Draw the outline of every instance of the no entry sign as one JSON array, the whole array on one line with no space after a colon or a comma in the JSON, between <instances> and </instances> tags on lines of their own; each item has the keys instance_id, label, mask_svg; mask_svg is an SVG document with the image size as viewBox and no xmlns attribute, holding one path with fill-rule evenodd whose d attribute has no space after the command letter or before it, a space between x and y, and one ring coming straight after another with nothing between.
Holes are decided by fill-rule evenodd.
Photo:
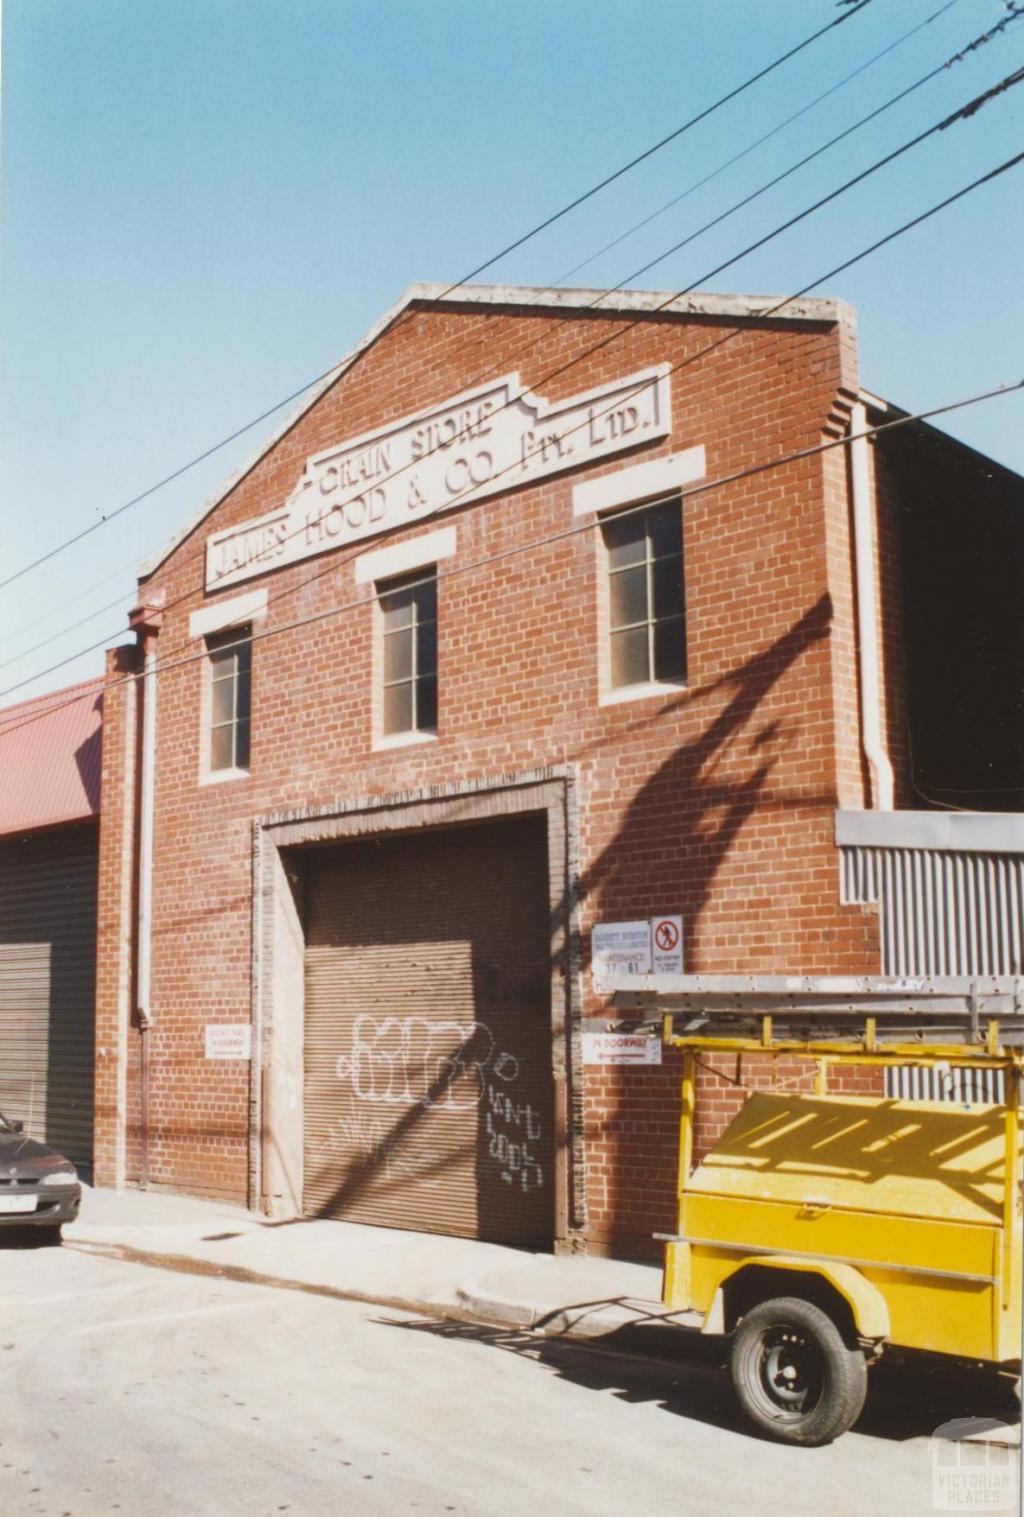
<instances>
[{"instance_id":1,"label":"no entry sign","mask_svg":"<svg viewBox=\"0 0 1024 1517\"><path fill-rule=\"evenodd\" d=\"M651 919L652 961L652 971L656 974L681 974L683 970L682 917L678 914L657 916Z\"/></svg>"}]
</instances>

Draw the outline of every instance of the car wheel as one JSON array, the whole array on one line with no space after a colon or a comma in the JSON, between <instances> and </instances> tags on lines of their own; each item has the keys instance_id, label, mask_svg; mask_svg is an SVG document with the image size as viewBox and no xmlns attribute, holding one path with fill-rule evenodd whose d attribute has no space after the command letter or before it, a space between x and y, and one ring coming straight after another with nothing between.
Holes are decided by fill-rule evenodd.
<instances>
[{"instance_id":1,"label":"car wheel","mask_svg":"<svg viewBox=\"0 0 1024 1517\"><path fill-rule=\"evenodd\" d=\"M779 1441L808 1447L828 1444L853 1425L863 1408L867 1389L867 1364L862 1350L846 1343L835 1322L819 1307L798 1297L783 1297L764 1302L751 1309L739 1322L733 1337L730 1366L734 1388L746 1414L758 1429Z\"/></svg>"},{"instance_id":2,"label":"car wheel","mask_svg":"<svg viewBox=\"0 0 1024 1517\"><path fill-rule=\"evenodd\" d=\"M45 1247L56 1247L61 1245L62 1241L62 1227L59 1225L39 1228L41 1245Z\"/></svg>"}]
</instances>

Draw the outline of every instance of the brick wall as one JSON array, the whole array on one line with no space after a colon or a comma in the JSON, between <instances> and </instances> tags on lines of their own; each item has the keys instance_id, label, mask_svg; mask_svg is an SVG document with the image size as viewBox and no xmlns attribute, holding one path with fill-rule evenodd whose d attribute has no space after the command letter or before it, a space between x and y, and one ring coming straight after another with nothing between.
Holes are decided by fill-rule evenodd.
<instances>
[{"instance_id":1,"label":"brick wall","mask_svg":"<svg viewBox=\"0 0 1024 1517\"><path fill-rule=\"evenodd\" d=\"M272 813L559 764L573 766L578 786L581 915L586 945L593 922L681 910L689 970L871 972L878 964L874 914L839 906L833 810L861 793L844 467L814 458L695 496L684 507L689 688L678 695L599 706L596 535L578 533L439 584L440 725L436 743L375 753L371 747L371 606L367 605L253 645L252 775L234 782L200 785L200 661L170 669L160 677L154 892L151 1181L241 1199L246 1194L248 1070L203 1060L203 1023L251 1017L251 819ZM247 475L143 588L167 600L157 648L162 662L195 653L188 613L207 603L202 587L205 535L263 514L291 492L309 454L464 391L483 376L515 369L548 400L575 393L658 363L695 359L672 378L672 436L585 472L586 479L702 442L710 479L821 441L856 383L847 333L822 323L730 322L712 318L586 316L432 304L388 330ZM661 1070L586 1071L584 1097L590 1240L599 1247L672 1225L678 1074L670 1060ZM573 473L444 514L459 534L454 568L571 526ZM363 598L350 560L377 539L264 576L271 603L262 631ZM104 777L103 942L122 932L129 796L112 741ZM106 1084L100 1109L102 1179L110 1178L117 1104ZM114 1003L123 993L123 954L101 996L103 1039L113 1043ZM551 382L543 376L617 330L622 338ZM708 1088L708 1122L720 1108L721 1093ZM434 518L401 534L410 539L441 524ZM113 703L107 721L129 720ZM588 993L585 1011L606 1009Z\"/></svg>"}]
</instances>

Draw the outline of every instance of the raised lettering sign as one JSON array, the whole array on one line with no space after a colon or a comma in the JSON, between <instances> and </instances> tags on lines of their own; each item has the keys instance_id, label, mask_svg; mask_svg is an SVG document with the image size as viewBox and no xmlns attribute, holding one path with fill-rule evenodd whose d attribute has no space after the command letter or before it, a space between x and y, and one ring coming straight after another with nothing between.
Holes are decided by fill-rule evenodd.
<instances>
[{"instance_id":1,"label":"raised lettering sign","mask_svg":"<svg viewBox=\"0 0 1024 1517\"><path fill-rule=\"evenodd\" d=\"M515 373L429 410L311 456L295 488L281 507L260 518L214 534L207 541L206 588L218 589L323 552L389 531L447 509L512 489L667 435L670 427L669 367L661 365L562 402L549 403L521 388Z\"/></svg>"}]
</instances>

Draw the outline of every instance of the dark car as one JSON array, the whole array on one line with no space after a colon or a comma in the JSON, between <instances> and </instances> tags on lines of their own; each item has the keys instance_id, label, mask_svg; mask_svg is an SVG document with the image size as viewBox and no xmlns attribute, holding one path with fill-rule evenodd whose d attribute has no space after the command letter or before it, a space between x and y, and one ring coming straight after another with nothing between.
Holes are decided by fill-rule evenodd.
<instances>
[{"instance_id":1,"label":"dark car","mask_svg":"<svg viewBox=\"0 0 1024 1517\"><path fill-rule=\"evenodd\" d=\"M52 1230L52 1241L59 1239L61 1225L77 1218L82 1190L74 1166L58 1152L24 1135L22 1122L6 1119L0 1113L0 1228L44 1228Z\"/></svg>"}]
</instances>

